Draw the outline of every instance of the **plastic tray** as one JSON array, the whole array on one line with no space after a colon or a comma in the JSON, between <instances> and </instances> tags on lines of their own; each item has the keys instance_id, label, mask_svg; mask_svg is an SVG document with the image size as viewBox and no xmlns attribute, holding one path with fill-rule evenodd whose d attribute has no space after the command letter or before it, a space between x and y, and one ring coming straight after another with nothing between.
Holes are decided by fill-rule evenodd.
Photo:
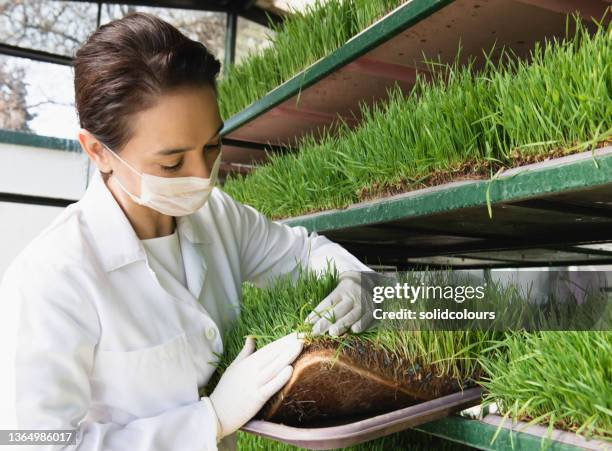
<instances>
[{"instance_id":1,"label":"plastic tray","mask_svg":"<svg viewBox=\"0 0 612 451\"><path fill-rule=\"evenodd\" d=\"M482 390L479 386L459 392L398 410L342 425L326 427L310 428L294 427L262 420L252 420L242 427L242 431L292 445L312 449L329 449L345 447L375 439L384 436L437 419L447 416L452 413L478 404L481 400Z\"/></svg>"}]
</instances>

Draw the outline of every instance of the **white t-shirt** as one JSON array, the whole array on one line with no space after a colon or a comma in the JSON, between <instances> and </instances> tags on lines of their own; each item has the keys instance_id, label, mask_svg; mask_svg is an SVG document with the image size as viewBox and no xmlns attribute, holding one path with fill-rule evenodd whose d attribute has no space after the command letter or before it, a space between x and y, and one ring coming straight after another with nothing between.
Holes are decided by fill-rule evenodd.
<instances>
[{"instance_id":1,"label":"white t-shirt","mask_svg":"<svg viewBox=\"0 0 612 451\"><path fill-rule=\"evenodd\" d=\"M171 235L142 240L143 245L152 268L155 273L159 278L161 285L165 288L168 286L167 277L171 276L185 287L187 286L186 277L177 227ZM166 270L167 271L159 271L159 265Z\"/></svg>"}]
</instances>

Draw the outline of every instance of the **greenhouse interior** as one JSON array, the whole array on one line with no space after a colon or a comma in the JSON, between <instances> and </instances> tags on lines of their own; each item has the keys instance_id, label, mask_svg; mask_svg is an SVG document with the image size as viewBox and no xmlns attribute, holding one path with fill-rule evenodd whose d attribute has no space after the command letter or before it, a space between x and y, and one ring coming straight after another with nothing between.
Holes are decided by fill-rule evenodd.
<instances>
[{"instance_id":1,"label":"greenhouse interior","mask_svg":"<svg viewBox=\"0 0 612 451\"><path fill-rule=\"evenodd\" d=\"M570 295L579 306L547 297L562 277L575 274L612 282L612 0L129 0L124 1L0 0L0 198L1 228L0 279L7 273L14 259L59 216L80 204L100 168L77 136L83 126L75 112L74 60L90 35L108 24L139 12L156 15L208 49L221 64L215 90L220 118L218 188L229 198L261 214L260 222L329 239L346 252L320 274L305 270L277 276L263 268L255 283L244 280L240 288L240 314L222 332L223 353L197 396L210 399L241 356L246 337L254 337L259 349L297 331L305 337L289 378L235 431L234 444L219 444L218 449L259 450L329 449L368 450L612 450L612 312L607 287L600 299ZM486 285L487 309L498 312L496 320L463 327L437 321L412 323L394 321L391 301L362 301L359 309L390 313L362 330L347 325L340 334L315 334L310 314L346 282L355 259L372 272L355 283L371 295L375 283L443 284L445 271ZM173 443L168 431L158 443L152 425L150 435L110 435L99 449L200 450L217 448L185 437ZM262 259L282 248L266 248L274 238L254 232L240 249L259 252ZM555 323L524 328L528 315L555 315ZM209 276L231 270L208 259ZM83 448L35 448L93 450L93 438L82 440ZM124 324L125 336L138 336L141 328ZM44 429L77 428L58 420ZM577 321L585 305L589 310L586 325ZM461 310L470 303L455 299L450 308ZM400 311L425 304L411 299ZM0 290L0 305L14 301ZM85 319L89 312L76 310L72 317ZM212 207L225 221L235 217ZM43 327L33 321L26 330Z\"/></svg>"}]
</instances>

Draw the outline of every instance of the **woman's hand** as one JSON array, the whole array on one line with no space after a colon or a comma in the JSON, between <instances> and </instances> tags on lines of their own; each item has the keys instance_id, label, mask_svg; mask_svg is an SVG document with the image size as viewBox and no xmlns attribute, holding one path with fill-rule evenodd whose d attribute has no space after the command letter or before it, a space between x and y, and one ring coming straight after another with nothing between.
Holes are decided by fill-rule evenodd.
<instances>
[{"instance_id":1,"label":"woman's hand","mask_svg":"<svg viewBox=\"0 0 612 451\"><path fill-rule=\"evenodd\" d=\"M339 336L350 328L352 332L358 333L366 329L373 322L373 317L368 308L371 304L362 300L361 271L349 271L340 272L338 285L327 297L323 299L307 317L305 322L313 325L312 330L312 335L319 335L328 331L331 336ZM369 278L365 278L363 283L370 284Z\"/></svg>"},{"instance_id":2,"label":"woman's hand","mask_svg":"<svg viewBox=\"0 0 612 451\"><path fill-rule=\"evenodd\" d=\"M303 338L299 337L296 332L268 344L255 352L255 343L253 337L247 337L244 347L223 374L214 390L209 397L217 416L219 425L217 437L219 440L237 430L255 415L271 397L287 383L291 376L293 368L290 364L294 361L301 352L303 347Z\"/></svg>"}]
</instances>

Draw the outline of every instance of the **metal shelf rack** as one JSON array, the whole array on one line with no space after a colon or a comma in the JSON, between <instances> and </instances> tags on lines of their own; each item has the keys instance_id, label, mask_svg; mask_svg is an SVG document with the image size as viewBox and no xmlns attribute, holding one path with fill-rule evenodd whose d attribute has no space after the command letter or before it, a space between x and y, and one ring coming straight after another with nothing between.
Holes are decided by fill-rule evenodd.
<instances>
[{"instance_id":1,"label":"metal shelf rack","mask_svg":"<svg viewBox=\"0 0 612 451\"><path fill-rule=\"evenodd\" d=\"M612 261L612 209L612 147L609 142L603 148L507 170L493 179L459 181L360 203L347 207L276 220L292 226L302 226L327 236L370 265L404 270L416 267L494 268L604 264ZM227 120L221 133L227 145L224 150L229 170L246 173L267 159L264 150L275 152L292 152L301 137L310 134L316 137L324 130L330 131L341 120L353 127L359 125L359 103L371 104L385 99L388 88L397 83L405 91L411 90L417 73L428 75L421 56L439 57L442 62L452 62L457 53L461 36L462 62L495 46L511 48L519 57L525 58L538 40L565 36L567 15L576 11L585 19L601 19L610 7L609 0L544 0L413 0L402 5L354 37L339 49L320 59ZM451 416L416 427L420 431L485 450L540 450L541 436L502 429L493 445L491 441L498 427L484 421ZM583 449L574 444L554 440L548 449L564 451Z\"/></svg>"},{"instance_id":2,"label":"metal shelf rack","mask_svg":"<svg viewBox=\"0 0 612 451\"><path fill-rule=\"evenodd\" d=\"M312 231L316 231L339 243L369 264L395 267L399 270L425 265L435 267L451 265L458 268L513 267L582 264L600 264L612 262L612 247L604 244L612 239L612 146L507 170L492 180L460 181L352 205L348 208L331 210L280 220L291 226L303 226ZM492 217L488 214L487 191L489 195Z\"/></svg>"},{"instance_id":3,"label":"metal shelf rack","mask_svg":"<svg viewBox=\"0 0 612 451\"><path fill-rule=\"evenodd\" d=\"M319 137L324 129L332 131L340 119L352 127L360 123L359 102L371 104L387 98L387 89L397 83L405 93L413 87L417 71L427 77L427 67L422 57L441 59L442 64L453 62L461 45L460 63L466 63L470 57L476 57L474 67L478 68L484 61L481 54L496 49L491 55L494 59L502 46L511 49L518 57L526 58L536 42L548 38L561 38L566 35L567 15L578 10L587 23L592 19L601 19L611 3L605 0L413 0L403 4L352 38L341 47L307 67L288 80L225 121L223 130L225 167L221 171L249 172L253 165L266 160L264 148L276 152L292 151L298 139L308 134Z\"/></svg>"}]
</instances>

